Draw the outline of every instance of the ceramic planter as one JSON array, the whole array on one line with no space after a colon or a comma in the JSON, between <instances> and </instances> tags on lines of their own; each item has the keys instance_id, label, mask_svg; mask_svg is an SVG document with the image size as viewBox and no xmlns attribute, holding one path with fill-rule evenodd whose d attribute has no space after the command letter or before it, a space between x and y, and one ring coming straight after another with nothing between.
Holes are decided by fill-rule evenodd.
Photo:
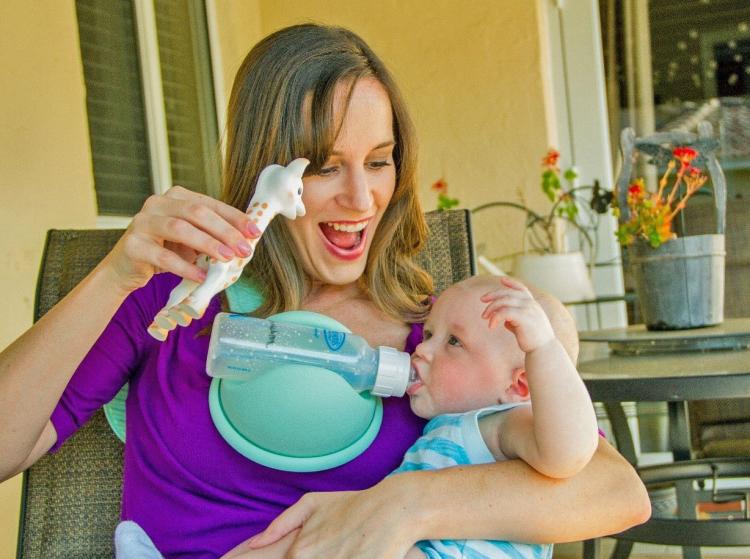
<instances>
[{"instance_id":1,"label":"ceramic planter","mask_svg":"<svg viewBox=\"0 0 750 559\"><path fill-rule=\"evenodd\" d=\"M648 330L669 330L693 328L718 324L723 321L724 287L725 236L721 234L709 234L682 237L670 240L655 248L644 242L635 243L629 249L630 266L644 322Z\"/></svg>"},{"instance_id":2,"label":"ceramic planter","mask_svg":"<svg viewBox=\"0 0 750 559\"><path fill-rule=\"evenodd\" d=\"M516 257L513 267L513 275L522 281L549 292L554 295L564 303L587 301L595 298L595 294L585 260L581 252L572 252L556 254L524 254Z\"/></svg>"}]
</instances>

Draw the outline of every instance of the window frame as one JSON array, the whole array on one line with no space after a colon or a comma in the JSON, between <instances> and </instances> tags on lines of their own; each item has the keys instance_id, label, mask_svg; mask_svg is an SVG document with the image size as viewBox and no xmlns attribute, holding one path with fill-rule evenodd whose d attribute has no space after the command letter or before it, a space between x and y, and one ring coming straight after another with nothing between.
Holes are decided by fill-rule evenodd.
<instances>
[{"instance_id":1,"label":"window frame","mask_svg":"<svg viewBox=\"0 0 750 559\"><path fill-rule=\"evenodd\" d=\"M154 0L133 0L136 37L144 103L146 131L148 141L151 178L154 194L164 194L173 186L164 95L163 90ZM206 64L210 70L216 121L217 125L216 138L220 138L224 125L224 112L225 100L217 36L216 9L214 0L187 0L193 4L198 4L205 10L207 41L209 48L202 60L196 60L196 64ZM96 227L101 229L116 228L126 228L132 220L133 216L123 216L97 214ZM219 197L219 185L207 185L209 195Z\"/></svg>"}]
</instances>

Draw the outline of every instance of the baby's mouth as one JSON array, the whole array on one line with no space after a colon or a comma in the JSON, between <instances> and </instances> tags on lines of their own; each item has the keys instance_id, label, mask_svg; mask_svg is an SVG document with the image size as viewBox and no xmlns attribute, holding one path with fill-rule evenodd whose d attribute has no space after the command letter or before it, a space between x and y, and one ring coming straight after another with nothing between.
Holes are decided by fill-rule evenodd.
<instances>
[{"instance_id":1,"label":"baby's mouth","mask_svg":"<svg viewBox=\"0 0 750 559\"><path fill-rule=\"evenodd\" d=\"M320 223L319 226L324 236L331 244L340 249L345 250L352 250L357 248L363 240L363 233L369 221L363 221L354 224L348 223L328 222Z\"/></svg>"},{"instance_id":2,"label":"baby's mouth","mask_svg":"<svg viewBox=\"0 0 750 559\"><path fill-rule=\"evenodd\" d=\"M423 386L422 378L418 368L417 368L412 360L411 369L411 376L409 384L406 391L407 395L411 396L412 395Z\"/></svg>"}]
</instances>

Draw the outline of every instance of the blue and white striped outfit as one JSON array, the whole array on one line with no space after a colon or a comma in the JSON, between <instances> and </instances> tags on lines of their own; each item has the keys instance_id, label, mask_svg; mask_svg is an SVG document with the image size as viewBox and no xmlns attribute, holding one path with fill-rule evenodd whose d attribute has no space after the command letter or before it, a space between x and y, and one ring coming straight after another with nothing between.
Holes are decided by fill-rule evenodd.
<instances>
[{"instance_id":1,"label":"blue and white striped outfit","mask_svg":"<svg viewBox=\"0 0 750 559\"><path fill-rule=\"evenodd\" d=\"M483 439L479 430L478 419L483 416L507 410L526 403L514 403L493 406L465 413L440 415L430 420L423 430L423 434L408 450L401 465L391 475L403 472L417 470L433 470L460 465L491 463L496 461ZM417 542L417 546L430 559L473 559L494 558L517 559L552 559L552 545L529 544L496 540L426 540Z\"/></svg>"}]
</instances>

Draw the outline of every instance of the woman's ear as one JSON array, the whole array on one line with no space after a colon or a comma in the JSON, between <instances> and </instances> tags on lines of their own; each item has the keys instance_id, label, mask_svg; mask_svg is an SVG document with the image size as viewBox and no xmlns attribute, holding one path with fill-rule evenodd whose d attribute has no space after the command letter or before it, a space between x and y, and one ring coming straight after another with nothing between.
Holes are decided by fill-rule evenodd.
<instances>
[{"instance_id":1,"label":"woman's ear","mask_svg":"<svg viewBox=\"0 0 750 559\"><path fill-rule=\"evenodd\" d=\"M513 370L512 375L512 383L509 389L510 394L516 397L515 401L521 401L529 399L529 390L525 368L520 367Z\"/></svg>"}]
</instances>

